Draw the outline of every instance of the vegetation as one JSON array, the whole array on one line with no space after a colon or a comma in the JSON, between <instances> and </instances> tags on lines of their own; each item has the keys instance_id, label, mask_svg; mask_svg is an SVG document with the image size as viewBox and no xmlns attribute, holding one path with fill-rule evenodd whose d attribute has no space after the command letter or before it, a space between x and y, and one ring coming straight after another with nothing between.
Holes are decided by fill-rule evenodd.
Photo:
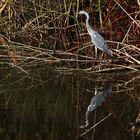
<instances>
[{"instance_id":1,"label":"vegetation","mask_svg":"<svg viewBox=\"0 0 140 140\"><path fill-rule=\"evenodd\" d=\"M92 72L103 72L115 70L127 69L138 70L140 62L140 50L139 46L140 42L140 34L139 36L140 28L139 20L140 12L140 4L139 0L135 1L127 0L122 1L120 0L111 0L107 1L103 0L94 1L88 0L80 0L76 1L72 0L24 0L25 1L17 0L0 0L0 65L7 67L15 67L25 72L26 73L29 68L34 67L52 67L58 71L73 71L78 70ZM115 59L106 58L99 50L99 54L98 59L94 60L94 49L92 50L89 36L84 25L86 19L82 16L78 16L78 11L85 10L90 14L90 23L93 27L93 29L97 31L104 36L109 46L113 51Z\"/></svg>"}]
</instances>

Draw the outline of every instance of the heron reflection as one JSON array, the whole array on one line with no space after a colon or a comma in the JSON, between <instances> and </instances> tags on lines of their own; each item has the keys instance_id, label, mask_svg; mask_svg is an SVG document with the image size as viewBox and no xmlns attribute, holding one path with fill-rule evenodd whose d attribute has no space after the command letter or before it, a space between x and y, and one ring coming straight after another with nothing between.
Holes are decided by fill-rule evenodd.
<instances>
[{"instance_id":1,"label":"heron reflection","mask_svg":"<svg viewBox=\"0 0 140 140\"><path fill-rule=\"evenodd\" d=\"M88 126L89 125L89 121L88 116L89 118L89 113L96 110L97 108L97 107L101 106L104 101L105 103L105 101L107 97L112 91L112 86L110 85L108 85L104 87L101 91L97 92L97 94L96 95L92 97L91 101L87 108L87 110L85 116L85 125L80 126L80 128L84 128Z\"/></svg>"}]
</instances>

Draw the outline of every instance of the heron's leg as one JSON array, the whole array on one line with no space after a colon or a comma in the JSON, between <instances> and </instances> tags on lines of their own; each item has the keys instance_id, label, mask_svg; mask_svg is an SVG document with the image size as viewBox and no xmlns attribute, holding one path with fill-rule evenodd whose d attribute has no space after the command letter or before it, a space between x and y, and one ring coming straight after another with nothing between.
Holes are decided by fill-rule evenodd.
<instances>
[{"instance_id":1,"label":"heron's leg","mask_svg":"<svg viewBox=\"0 0 140 140\"><path fill-rule=\"evenodd\" d=\"M94 62L92 67L95 67L97 60L97 49L98 48L94 47L95 51L95 57L93 61Z\"/></svg>"},{"instance_id":2,"label":"heron's leg","mask_svg":"<svg viewBox=\"0 0 140 140\"><path fill-rule=\"evenodd\" d=\"M101 61L103 58L104 54L103 51L100 57Z\"/></svg>"},{"instance_id":3,"label":"heron's leg","mask_svg":"<svg viewBox=\"0 0 140 140\"><path fill-rule=\"evenodd\" d=\"M95 59L97 59L97 47L95 47Z\"/></svg>"}]
</instances>

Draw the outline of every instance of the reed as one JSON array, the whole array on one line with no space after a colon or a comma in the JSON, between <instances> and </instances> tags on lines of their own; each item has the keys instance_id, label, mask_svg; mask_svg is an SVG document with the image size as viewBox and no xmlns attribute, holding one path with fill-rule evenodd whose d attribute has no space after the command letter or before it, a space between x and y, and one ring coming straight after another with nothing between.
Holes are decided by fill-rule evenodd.
<instances>
[{"instance_id":1,"label":"reed","mask_svg":"<svg viewBox=\"0 0 140 140\"><path fill-rule=\"evenodd\" d=\"M86 72L100 72L125 69L135 70L139 70L140 58L140 50L139 46L140 42L139 29L140 24L139 18L140 8L139 1L132 2L129 0L125 0L121 2L116 0L106 1L105 0L101 1L99 0L94 2L92 1L89 2L85 0L81 1L77 1L59 0L57 2L54 0L39 0L27 1L5 0L0 1L0 46L1 51L0 56L0 63L3 67L5 63L10 66L18 68L24 72L26 72L29 67L40 66L49 66L53 67L60 72L69 71L76 71L78 70ZM90 39L85 27L84 24L85 18L78 16L78 11L83 9L88 11L90 15L90 24L94 27L92 28L96 30L104 36L109 46L113 51L115 59L113 60L107 58L99 51L98 59L94 60L94 49L92 49Z\"/></svg>"}]
</instances>

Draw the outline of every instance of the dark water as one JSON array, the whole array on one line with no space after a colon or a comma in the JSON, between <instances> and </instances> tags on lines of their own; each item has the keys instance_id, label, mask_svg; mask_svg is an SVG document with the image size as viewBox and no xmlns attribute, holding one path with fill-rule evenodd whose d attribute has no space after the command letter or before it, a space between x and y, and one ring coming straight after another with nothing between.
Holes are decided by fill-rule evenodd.
<instances>
[{"instance_id":1,"label":"dark water","mask_svg":"<svg viewBox=\"0 0 140 140\"><path fill-rule=\"evenodd\" d=\"M0 69L0 77L1 75L0 87L0 139L5 140L93 140L91 139L98 140L128 140L139 139L139 128L136 128L133 133L129 123L134 122L140 113L140 73L128 71L114 73L94 74L87 74L78 72L76 73L56 73L51 70L53 69L44 69L40 70L34 69L27 74L21 71L7 68L3 69Z\"/></svg>"}]
</instances>

